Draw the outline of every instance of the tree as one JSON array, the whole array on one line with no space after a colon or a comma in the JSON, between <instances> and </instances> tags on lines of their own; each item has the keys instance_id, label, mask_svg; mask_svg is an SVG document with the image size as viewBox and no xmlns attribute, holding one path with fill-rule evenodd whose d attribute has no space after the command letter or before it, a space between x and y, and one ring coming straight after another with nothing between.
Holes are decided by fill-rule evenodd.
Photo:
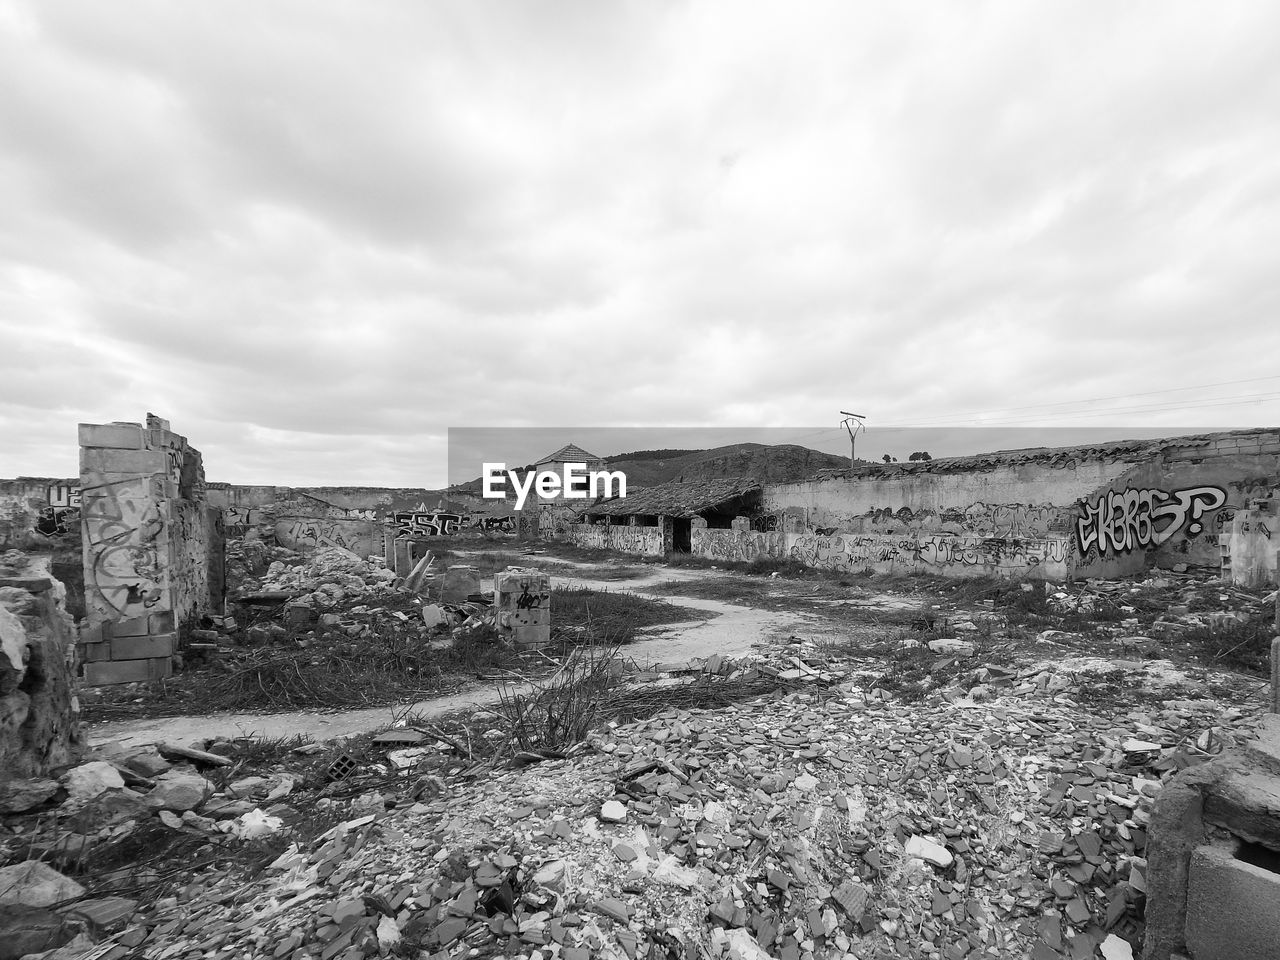
<instances>
[{"instance_id":1,"label":"tree","mask_svg":"<svg viewBox=\"0 0 1280 960\"><path fill-rule=\"evenodd\" d=\"M928 461L933 459L931 455L927 452L914 452L909 455L909 461Z\"/></svg>"},{"instance_id":2,"label":"tree","mask_svg":"<svg viewBox=\"0 0 1280 960\"><path fill-rule=\"evenodd\" d=\"M890 455L886 453L882 458L884 463L890 463L892 459Z\"/></svg>"}]
</instances>

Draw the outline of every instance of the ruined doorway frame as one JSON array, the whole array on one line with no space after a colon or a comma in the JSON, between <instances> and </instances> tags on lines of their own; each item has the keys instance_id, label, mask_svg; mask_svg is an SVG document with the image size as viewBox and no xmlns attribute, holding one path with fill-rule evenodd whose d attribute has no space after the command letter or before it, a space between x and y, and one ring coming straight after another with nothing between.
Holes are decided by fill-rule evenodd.
<instances>
[{"instance_id":1,"label":"ruined doorway frame","mask_svg":"<svg viewBox=\"0 0 1280 960\"><path fill-rule=\"evenodd\" d=\"M692 518L672 518L672 553L692 553Z\"/></svg>"}]
</instances>

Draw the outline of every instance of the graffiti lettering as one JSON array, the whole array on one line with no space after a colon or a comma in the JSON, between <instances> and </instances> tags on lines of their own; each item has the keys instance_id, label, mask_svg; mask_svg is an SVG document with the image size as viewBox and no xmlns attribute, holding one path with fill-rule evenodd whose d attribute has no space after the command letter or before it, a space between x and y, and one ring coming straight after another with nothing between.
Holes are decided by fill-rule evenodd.
<instances>
[{"instance_id":1,"label":"graffiti lettering","mask_svg":"<svg viewBox=\"0 0 1280 960\"><path fill-rule=\"evenodd\" d=\"M522 589L520 594L516 600L516 606L517 610L532 610L540 608L544 597L540 595L531 595L529 592L529 587L528 583L522 581Z\"/></svg>"},{"instance_id":2,"label":"graffiti lettering","mask_svg":"<svg viewBox=\"0 0 1280 960\"><path fill-rule=\"evenodd\" d=\"M1129 489L1104 493L1092 504L1082 501L1076 524L1077 545L1082 557L1095 548L1099 556L1128 553L1134 550L1159 546L1185 530L1187 536L1196 536L1203 531L1202 517L1207 512L1218 509L1226 503L1227 495L1221 487L1200 486L1172 491L1156 489Z\"/></svg>"},{"instance_id":3,"label":"graffiti lettering","mask_svg":"<svg viewBox=\"0 0 1280 960\"><path fill-rule=\"evenodd\" d=\"M47 487L47 498L49 506L55 508L77 508L81 506L81 491L79 487L65 484L57 484Z\"/></svg>"},{"instance_id":4,"label":"graffiti lettering","mask_svg":"<svg viewBox=\"0 0 1280 960\"><path fill-rule=\"evenodd\" d=\"M70 533L74 529L78 529L78 523L80 515L80 507L63 508L48 506L41 509L34 528L36 532L45 537L50 538Z\"/></svg>"},{"instance_id":5,"label":"graffiti lettering","mask_svg":"<svg viewBox=\"0 0 1280 960\"><path fill-rule=\"evenodd\" d=\"M336 547L362 556L372 551L372 539L367 525L357 521L328 520L308 518L286 518L275 523L274 532L277 543L290 549L301 550L312 550L323 547Z\"/></svg>"},{"instance_id":6,"label":"graffiti lettering","mask_svg":"<svg viewBox=\"0 0 1280 960\"><path fill-rule=\"evenodd\" d=\"M472 526L484 532L492 531L511 532L515 532L515 528L514 517L510 516L502 517L482 517L475 520Z\"/></svg>"},{"instance_id":7,"label":"graffiti lettering","mask_svg":"<svg viewBox=\"0 0 1280 960\"><path fill-rule=\"evenodd\" d=\"M451 535L456 534L468 518L460 514L437 511L428 512L397 512L392 515L391 522L395 525L397 535L412 538Z\"/></svg>"}]
</instances>

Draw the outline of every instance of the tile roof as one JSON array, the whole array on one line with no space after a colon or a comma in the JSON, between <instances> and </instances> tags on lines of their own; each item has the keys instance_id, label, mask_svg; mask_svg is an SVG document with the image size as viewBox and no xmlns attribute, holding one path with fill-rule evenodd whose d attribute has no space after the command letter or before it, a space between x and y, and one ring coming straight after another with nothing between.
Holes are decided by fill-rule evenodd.
<instances>
[{"instance_id":1,"label":"tile roof","mask_svg":"<svg viewBox=\"0 0 1280 960\"><path fill-rule=\"evenodd\" d=\"M763 488L759 481L743 478L721 478L683 482L674 481L641 488L629 489L626 498L617 498L582 508L579 514L619 516L638 515L663 515L684 518L689 518L738 498L758 492Z\"/></svg>"},{"instance_id":2,"label":"tile roof","mask_svg":"<svg viewBox=\"0 0 1280 960\"><path fill-rule=\"evenodd\" d=\"M583 462L587 463L604 462L602 458L588 452L571 442L553 453L538 460L537 464L552 462L578 463Z\"/></svg>"}]
</instances>

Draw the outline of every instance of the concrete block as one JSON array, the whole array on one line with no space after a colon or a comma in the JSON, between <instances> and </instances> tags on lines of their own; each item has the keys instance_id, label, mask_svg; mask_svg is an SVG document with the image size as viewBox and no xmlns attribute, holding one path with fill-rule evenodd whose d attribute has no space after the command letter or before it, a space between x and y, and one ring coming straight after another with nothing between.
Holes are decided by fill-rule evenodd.
<instances>
[{"instance_id":1,"label":"concrete block","mask_svg":"<svg viewBox=\"0 0 1280 960\"><path fill-rule=\"evenodd\" d=\"M171 657L176 647L176 633L168 634L117 638L110 641L110 660L121 661L165 657Z\"/></svg>"},{"instance_id":2,"label":"concrete block","mask_svg":"<svg viewBox=\"0 0 1280 960\"><path fill-rule=\"evenodd\" d=\"M172 660L167 657L161 658L85 663L85 683L90 686L109 685L122 683L151 681L166 678L172 675Z\"/></svg>"},{"instance_id":3,"label":"concrete block","mask_svg":"<svg viewBox=\"0 0 1280 960\"><path fill-rule=\"evenodd\" d=\"M1276 843L1280 838L1280 778L1271 775L1251 763L1241 769L1228 769L1204 796L1203 815L1205 821L1222 827L1239 837L1255 842Z\"/></svg>"},{"instance_id":4,"label":"concrete block","mask_svg":"<svg viewBox=\"0 0 1280 960\"><path fill-rule=\"evenodd\" d=\"M1215 846L1201 846L1192 855L1189 883L1186 932L1186 942L1190 953L1198 960L1241 960L1245 958L1280 958L1280 874L1237 858L1233 849Z\"/></svg>"},{"instance_id":5,"label":"concrete block","mask_svg":"<svg viewBox=\"0 0 1280 960\"><path fill-rule=\"evenodd\" d=\"M127 476L163 474L168 467L164 451L159 450L82 448L80 459L82 474L86 472Z\"/></svg>"},{"instance_id":6,"label":"concrete block","mask_svg":"<svg viewBox=\"0 0 1280 960\"><path fill-rule=\"evenodd\" d=\"M111 659L110 650L110 644L107 642L95 642L82 644L80 650L82 662L88 663L93 662L106 661Z\"/></svg>"},{"instance_id":7,"label":"concrete block","mask_svg":"<svg viewBox=\"0 0 1280 960\"><path fill-rule=\"evenodd\" d=\"M79 443L80 447L107 448L129 450L141 450L144 446L142 429L137 424L79 424Z\"/></svg>"},{"instance_id":8,"label":"concrete block","mask_svg":"<svg viewBox=\"0 0 1280 960\"><path fill-rule=\"evenodd\" d=\"M84 645L102 642L105 638L104 633L104 624L100 623L85 623L80 626L79 633L79 642Z\"/></svg>"},{"instance_id":9,"label":"concrete block","mask_svg":"<svg viewBox=\"0 0 1280 960\"><path fill-rule=\"evenodd\" d=\"M151 614L148 619L147 634L157 634L170 633L176 630L175 615L171 610L164 612Z\"/></svg>"},{"instance_id":10,"label":"concrete block","mask_svg":"<svg viewBox=\"0 0 1280 960\"><path fill-rule=\"evenodd\" d=\"M151 632L149 628L149 617L138 617L114 621L104 625L104 636L109 639L116 638L144 636Z\"/></svg>"}]
</instances>

